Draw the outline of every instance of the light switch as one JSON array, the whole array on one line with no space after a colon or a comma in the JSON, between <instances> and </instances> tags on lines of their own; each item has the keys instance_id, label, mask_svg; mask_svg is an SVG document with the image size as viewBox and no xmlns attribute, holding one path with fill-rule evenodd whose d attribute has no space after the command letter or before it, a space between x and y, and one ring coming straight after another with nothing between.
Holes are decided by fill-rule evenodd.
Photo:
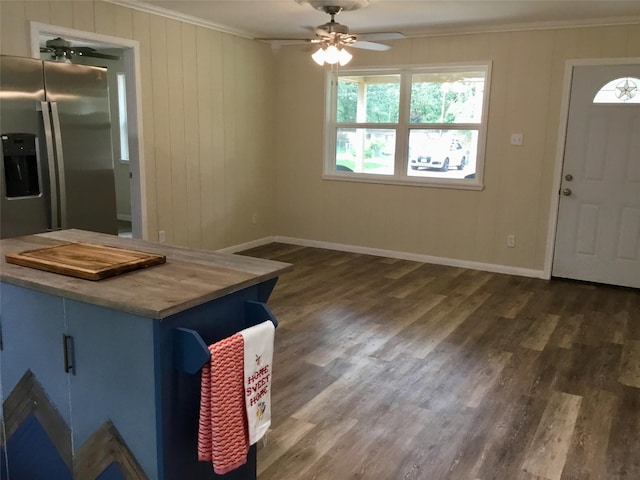
<instances>
[{"instance_id":1,"label":"light switch","mask_svg":"<svg viewBox=\"0 0 640 480\"><path fill-rule=\"evenodd\" d=\"M511 134L511 145L518 146L522 146L523 144L523 134L521 133L515 133Z\"/></svg>"}]
</instances>

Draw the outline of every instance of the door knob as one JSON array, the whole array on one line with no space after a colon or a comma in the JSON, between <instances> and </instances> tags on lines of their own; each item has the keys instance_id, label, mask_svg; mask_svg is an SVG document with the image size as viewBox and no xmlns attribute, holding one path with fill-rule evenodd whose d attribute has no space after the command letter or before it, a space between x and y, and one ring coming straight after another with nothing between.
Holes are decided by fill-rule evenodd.
<instances>
[{"instance_id":1,"label":"door knob","mask_svg":"<svg viewBox=\"0 0 640 480\"><path fill-rule=\"evenodd\" d=\"M566 188L562 190L562 194L565 196L570 196L572 192L571 189L567 188Z\"/></svg>"}]
</instances>

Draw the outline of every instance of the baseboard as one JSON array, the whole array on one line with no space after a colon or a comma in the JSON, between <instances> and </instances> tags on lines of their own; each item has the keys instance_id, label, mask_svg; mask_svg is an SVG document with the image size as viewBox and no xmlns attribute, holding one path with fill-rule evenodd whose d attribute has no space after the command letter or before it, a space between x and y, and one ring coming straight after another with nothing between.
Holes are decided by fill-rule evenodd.
<instances>
[{"instance_id":1,"label":"baseboard","mask_svg":"<svg viewBox=\"0 0 640 480\"><path fill-rule=\"evenodd\" d=\"M527 269L503 265L477 262L441 257L391 250L373 248L330 242L304 239L282 236L271 236L217 250L222 253L235 253L275 242L310 247L362 254L413 261L425 263L478 270L496 273L543 279L548 279L543 270Z\"/></svg>"},{"instance_id":2,"label":"baseboard","mask_svg":"<svg viewBox=\"0 0 640 480\"><path fill-rule=\"evenodd\" d=\"M130 222L132 221L132 217L131 214L122 214L118 213L117 216L117 220Z\"/></svg>"},{"instance_id":3,"label":"baseboard","mask_svg":"<svg viewBox=\"0 0 640 480\"><path fill-rule=\"evenodd\" d=\"M548 279L543 270L527 269L503 265L477 262L412 253L390 250L373 248L328 242L295 238L282 236L274 236L272 241L289 244L320 248L392 258L441 265L512 275L535 278Z\"/></svg>"},{"instance_id":4,"label":"baseboard","mask_svg":"<svg viewBox=\"0 0 640 480\"><path fill-rule=\"evenodd\" d=\"M215 251L222 253L234 253L265 245L271 243L276 242L276 237L270 236L244 243L223 248Z\"/></svg>"}]
</instances>

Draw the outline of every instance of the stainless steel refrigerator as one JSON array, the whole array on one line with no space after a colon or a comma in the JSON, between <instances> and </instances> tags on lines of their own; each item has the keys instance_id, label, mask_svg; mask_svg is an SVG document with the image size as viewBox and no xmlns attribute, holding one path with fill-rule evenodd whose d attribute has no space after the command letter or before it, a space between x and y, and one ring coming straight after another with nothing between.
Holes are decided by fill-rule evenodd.
<instances>
[{"instance_id":1,"label":"stainless steel refrigerator","mask_svg":"<svg viewBox=\"0 0 640 480\"><path fill-rule=\"evenodd\" d=\"M106 69L102 68L45 61L2 55L0 59L0 134L2 147L0 207L0 239L66 228L75 228L117 234L117 221L107 79Z\"/></svg>"}]
</instances>

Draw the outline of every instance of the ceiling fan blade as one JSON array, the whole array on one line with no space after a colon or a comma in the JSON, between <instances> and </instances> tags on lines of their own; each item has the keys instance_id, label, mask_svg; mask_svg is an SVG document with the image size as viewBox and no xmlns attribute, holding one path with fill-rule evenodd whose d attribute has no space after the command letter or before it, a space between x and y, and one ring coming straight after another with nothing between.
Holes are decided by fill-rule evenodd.
<instances>
[{"instance_id":1,"label":"ceiling fan blade","mask_svg":"<svg viewBox=\"0 0 640 480\"><path fill-rule=\"evenodd\" d=\"M302 38L282 37L263 37L259 38L255 38L255 40L259 41L270 42L295 42L304 43L310 41L310 39L306 38Z\"/></svg>"},{"instance_id":2,"label":"ceiling fan blade","mask_svg":"<svg viewBox=\"0 0 640 480\"><path fill-rule=\"evenodd\" d=\"M314 32L317 36L324 37L331 37L331 33L325 29L320 27L319 27L315 29Z\"/></svg>"},{"instance_id":3,"label":"ceiling fan blade","mask_svg":"<svg viewBox=\"0 0 640 480\"><path fill-rule=\"evenodd\" d=\"M347 46L351 47L368 50L381 51L386 51L392 48L388 45L377 43L366 41L362 41L358 40L353 43Z\"/></svg>"},{"instance_id":4,"label":"ceiling fan blade","mask_svg":"<svg viewBox=\"0 0 640 480\"><path fill-rule=\"evenodd\" d=\"M53 52L54 50L54 49L47 47L40 47L40 52L43 53Z\"/></svg>"},{"instance_id":5,"label":"ceiling fan blade","mask_svg":"<svg viewBox=\"0 0 640 480\"><path fill-rule=\"evenodd\" d=\"M357 34L358 39L366 41L384 41L402 39L406 38L406 36L399 32L374 32L370 33L361 33Z\"/></svg>"},{"instance_id":6,"label":"ceiling fan blade","mask_svg":"<svg viewBox=\"0 0 640 480\"><path fill-rule=\"evenodd\" d=\"M101 53L92 48L88 47L79 47L77 48L73 48L72 51L79 54L83 56L87 56L97 58L114 60L118 60L121 58L118 56L109 54Z\"/></svg>"},{"instance_id":7,"label":"ceiling fan blade","mask_svg":"<svg viewBox=\"0 0 640 480\"><path fill-rule=\"evenodd\" d=\"M322 41L318 39L284 38L257 38L256 40L262 41L271 44L272 47L290 46L303 45L311 43L319 43Z\"/></svg>"}]
</instances>

